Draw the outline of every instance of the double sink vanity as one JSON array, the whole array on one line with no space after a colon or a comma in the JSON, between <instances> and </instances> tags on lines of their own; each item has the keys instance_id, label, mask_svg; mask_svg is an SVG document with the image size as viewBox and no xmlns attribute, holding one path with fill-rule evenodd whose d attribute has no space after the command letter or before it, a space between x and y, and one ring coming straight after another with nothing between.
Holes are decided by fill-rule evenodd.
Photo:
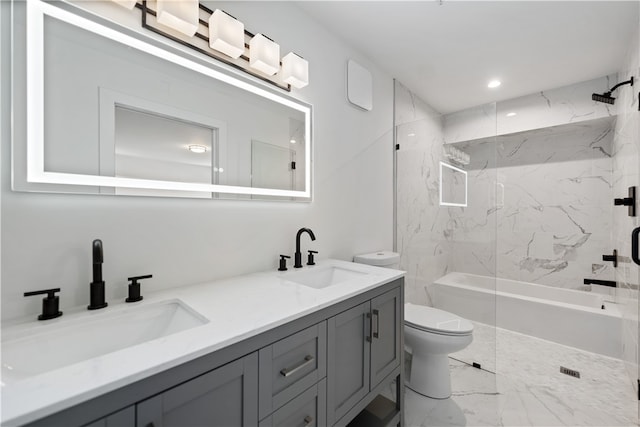
<instances>
[{"instance_id":1,"label":"double sink vanity","mask_svg":"<svg viewBox=\"0 0 640 427\"><path fill-rule=\"evenodd\" d=\"M145 300L131 304L112 302L106 310L87 311L85 306L65 311L62 317L46 321L22 321L2 328L2 425L59 426L262 426L399 425L402 406L402 364L403 272L336 260L326 260L294 271L271 271L145 294Z\"/></svg>"}]
</instances>

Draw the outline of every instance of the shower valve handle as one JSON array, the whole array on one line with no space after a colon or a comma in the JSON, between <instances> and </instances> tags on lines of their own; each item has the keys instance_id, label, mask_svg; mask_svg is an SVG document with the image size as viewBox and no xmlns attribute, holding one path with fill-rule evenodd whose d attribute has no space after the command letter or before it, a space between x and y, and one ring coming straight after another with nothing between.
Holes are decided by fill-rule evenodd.
<instances>
[{"instance_id":1,"label":"shower valve handle","mask_svg":"<svg viewBox=\"0 0 640 427\"><path fill-rule=\"evenodd\" d=\"M603 255L602 258L603 261L608 261L613 262L614 269L615 268L617 268L618 264L618 254L616 249L614 249L612 255Z\"/></svg>"},{"instance_id":2,"label":"shower valve handle","mask_svg":"<svg viewBox=\"0 0 640 427\"><path fill-rule=\"evenodd\" d=\"M622 198L614 198L614 206L628 206L628 215L634 217L636 216L636 203L637 205L636 196L636 186L632 186L628 188L628 197Z\"/></svg>"}]
</instances>

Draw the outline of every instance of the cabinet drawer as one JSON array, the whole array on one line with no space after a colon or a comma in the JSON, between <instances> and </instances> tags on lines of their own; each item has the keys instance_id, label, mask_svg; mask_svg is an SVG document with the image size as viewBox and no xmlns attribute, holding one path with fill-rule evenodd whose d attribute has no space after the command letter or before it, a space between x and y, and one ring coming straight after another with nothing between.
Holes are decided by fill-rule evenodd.
<instances>
[{"instance_id":1,"label":"cabinet drawer","mask_svg":"<svg viewBox=\"0 0 640 427\"><path fill-rule=\"evenodd\" d=\"M260 422L259 427L322 427L326 426L326 379L324 379L313 386Z\"/></svg>"},{"instance_id":2,"label":"cabinet drawer","mask_svg":"<svg viewBox=\"0 0 640 427\"><path fill-rule=\"evenodd\" d=\"M313 385L326 376L326 322L322 322L261 349L259 353L259 418L262 419Z\"/></svg>"}]
</instances>

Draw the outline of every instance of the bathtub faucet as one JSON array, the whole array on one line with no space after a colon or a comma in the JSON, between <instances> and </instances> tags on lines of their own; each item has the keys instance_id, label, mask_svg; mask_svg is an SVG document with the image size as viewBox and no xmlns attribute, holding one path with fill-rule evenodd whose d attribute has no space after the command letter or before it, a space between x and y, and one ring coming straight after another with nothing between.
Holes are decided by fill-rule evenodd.
<instances>
[{"instance_id":1,"label":"bathtub faucet","mask_svg":"<svg viewBox=\"0 0 640 427\"><path fill-rule=\"evenodd\" d=\"M590 279L586 279L585 277L584 282L585 285L592 284L600 285L602 286L617 287L617 282L613 281L606 280Z\"/></svg>"}]
</instances>

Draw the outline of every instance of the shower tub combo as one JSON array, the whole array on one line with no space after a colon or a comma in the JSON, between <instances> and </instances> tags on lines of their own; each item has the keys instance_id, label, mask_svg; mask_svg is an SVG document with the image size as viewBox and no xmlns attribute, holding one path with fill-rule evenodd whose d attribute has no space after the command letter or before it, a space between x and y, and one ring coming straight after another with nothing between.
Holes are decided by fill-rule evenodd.
<instances>
[{"instance_id":1,"label":"shower tub combo","mask_svg":"<svg viewBox=\"0 0 640 427\"><path fill-rule=\"evenodd\" d=\"M622 358L622 321L620 311L615 303L608 301L612 298L598 293L567 289L472 274L454 272L437 279L430 288L430 293L434 306L471 320L533 336L584 350L617 358Z\"/></svg>"}]
</instances>

